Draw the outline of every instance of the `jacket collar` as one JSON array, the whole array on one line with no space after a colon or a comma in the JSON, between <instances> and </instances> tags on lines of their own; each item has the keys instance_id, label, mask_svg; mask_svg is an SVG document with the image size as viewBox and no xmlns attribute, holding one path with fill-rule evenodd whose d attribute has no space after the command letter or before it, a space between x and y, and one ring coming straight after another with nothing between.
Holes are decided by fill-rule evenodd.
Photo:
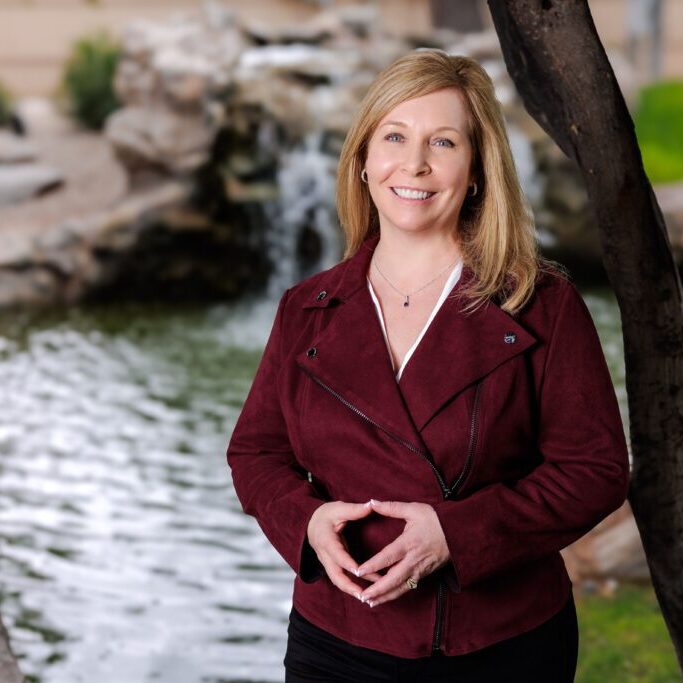
<instances>
[{"instance_id":1,"label":"jacket collar","mask_svg":"<svg viewBox=\"0 0 683 683\"><path fill-rule=\"evenodd\" d=\"M347 301L363 287L367 287L366 279L373 253L380 239L379 233L367 237L354 255L324 273L322 279L316 282L321 286L316 288L314 293L303 304L303 308L325 308L338 303ZM326 295L319 299L318 295L324 291Z\"/></svg>"},{"instance_id":2,"label":"jacket collar","mask_svg":"<svg viewBox=\"0 0 683 683\"><path fill-rule=\"evenodd\" d=\"M465 265L457 283L437 313L405 368L399 384L395 378L390 357L366 280L371 258L380 236L376 234L365 240L355 255L325 273L312 294L304 304L304 308L331 308L329 322L313 339L314 354L303 352L297 356L298 364L327 388L361 412L378 426L421 449L426 448L420 432L446 402L500 365L536 343L536 338L511 316L491 301L468 315L461 310L466 300L454 296L475 274Z\"/></svg>"}]
</instances>

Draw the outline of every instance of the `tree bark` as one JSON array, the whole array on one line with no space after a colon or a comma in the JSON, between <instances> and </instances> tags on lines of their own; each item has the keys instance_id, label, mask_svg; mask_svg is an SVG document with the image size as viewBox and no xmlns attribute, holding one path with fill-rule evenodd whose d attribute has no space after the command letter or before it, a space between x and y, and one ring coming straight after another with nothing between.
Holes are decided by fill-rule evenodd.
<instances>
[{"instance_id":1,"label":"tree bark","mask_svg":"<svg viewBox=\"0 0 683 683\"><path fill-rule=\"evenodd\" d=\"M674 263L662 214L644 171L631 117L595 28L586 0L487 0L508 69L529 112L567 155L576 161L584 177L590 202L598 223L604 265L621 310L630 424L630 442L633 462L629 498L646 553L654 588L680 664L683 670L683 300L679 275Z\"/></svg>"}]
</instances>

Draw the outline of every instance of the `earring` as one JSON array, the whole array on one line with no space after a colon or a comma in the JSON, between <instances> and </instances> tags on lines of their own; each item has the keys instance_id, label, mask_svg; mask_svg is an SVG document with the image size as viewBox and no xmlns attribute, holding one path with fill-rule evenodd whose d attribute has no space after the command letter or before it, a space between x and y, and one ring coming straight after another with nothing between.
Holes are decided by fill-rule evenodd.
<instances>
[{"instance_id":1,"label":"earring","mask_svg":"<svg viewBox=\"0 0 683 683\"><path fill-rule=\"evenodd\" d=\"M360 176L362 181L366 183L368 182L367 172L364 168L361 172Z\"/></svg>"},{"instance_id":2,"label":"earring","mask_svg":"<svg viewBox=\"0 0 683 683\"><path fill-rule=\"evenodd\" d=\"M473 197L477 195L478 189L476 182L470 187L474 188L472 192L468 192L468 196L471 197Z\"/></svg>"}]
</instances>

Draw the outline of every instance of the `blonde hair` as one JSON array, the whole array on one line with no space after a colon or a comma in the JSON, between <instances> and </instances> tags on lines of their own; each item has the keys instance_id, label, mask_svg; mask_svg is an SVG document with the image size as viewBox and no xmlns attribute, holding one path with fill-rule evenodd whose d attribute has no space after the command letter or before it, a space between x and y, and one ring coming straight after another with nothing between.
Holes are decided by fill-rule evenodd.
<instances>
[{"instance_id":1,"label":"blonde hair","mask_svg":"<svg viewBox=\"0 0 683 683\"><path fill-rule=\"evenodd\" d=\"M404 101L451 87L458 89L466 104L470 120L469 137L472 149L472 171L478 190L475 197L467 196L460 211L459 236L464 263L471 268L475 276L461 292L471 300L465 310L473 310L492 298L500 301L502 309L514 316L531 297L539 272L552 266L563 274L563 267L539 257L533 217L521 189L510 148L501 107L496 97L493 82L483 68L473 59L463 56L454 56L437 49L418 49L400 58L379 74L362 101L343 145L338 170L336 196L337 210L346 238L345 260L354 255L367 237L379 230L379 218L366 183L361 182L361 172L365 165L368 143L380 121L393 109Z\"/></svg>"}]
</instances>

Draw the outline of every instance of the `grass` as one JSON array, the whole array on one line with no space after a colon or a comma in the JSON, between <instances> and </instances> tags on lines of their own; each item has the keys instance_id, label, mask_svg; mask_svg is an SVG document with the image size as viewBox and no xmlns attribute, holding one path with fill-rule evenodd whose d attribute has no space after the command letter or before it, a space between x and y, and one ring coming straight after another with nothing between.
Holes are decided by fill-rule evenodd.
<instances>
[{"instance_id":1,"label":"grass","mask_svg":"<svg viewBox=\"0 0 683 683\"><path fill-rule=\"evenodd\" d=\"M652 183L665 183L683 179L683 81L669 81L654 84L646 87L641 90L637 107L634 116L635 128L646 172Z\"/></svg>"},{"instance_id":2,"label":"grass","mask_svg":"<svg viewBox=\"0 0 683 683\"><path fill-rule=\"evenodd\" d=\"M612 599L596 595L582 596L576 598L580 634L579 655L576 683L680 683L682 679L674 651L653 590L651 586L620 585Z\"/></svg>"}]
</instances>

